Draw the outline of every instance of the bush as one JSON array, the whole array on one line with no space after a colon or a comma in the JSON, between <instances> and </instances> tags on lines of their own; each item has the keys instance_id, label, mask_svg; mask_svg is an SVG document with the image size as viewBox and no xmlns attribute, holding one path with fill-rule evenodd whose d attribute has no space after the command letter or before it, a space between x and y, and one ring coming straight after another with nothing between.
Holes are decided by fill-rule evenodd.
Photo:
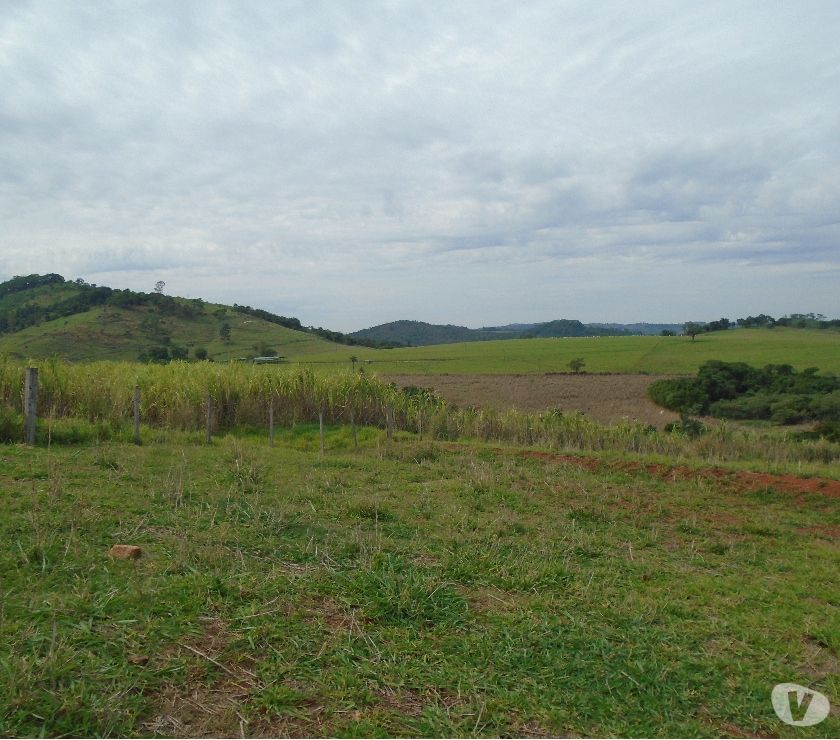
<instances>
[{"instance_id":1,"label":"bush","mask_svg":"<svg viewBox=\"0 0 840 740\"><path fill-rule=\"evenodd\" d=\"M679 422L671 422L664 427L665 432L682 434L688 437L693 438L699 437L708 431L707 427L698 420L683 414Z\"/></svg>"},{"instance_id":2,"label":"bush","mask_svg":"<svg viewBox=\"0 0 840 740\"><path fill-rule=\"evenodd\" d=\"M749 419L770 419L772 415L772 405L773 397L762 395L755 395L735 399L718 401L711 405L710 410L711 415L715 417L740 420Z\"/></svg>"},{"instance_id":3,"label":"bush","mask_svg":"<svg viewBox=\"0 0 840 740\"><path fill-rule=\"evenodd\" d=\"M819 375L816 368L808 368L799 373L791 365L768 365L763 368L755 368L743 363L726 363L718 361L710 361L701 366L696 378L682 378L658 381L649 386L649 395L655 403L683 414L710 414L717 417L736 419L768 419L778 423L789 424L815 419L840 421L840 380L834 375Z\"/></svg>"},{"instance_id":4,"label":"bush","mask_svg":"<svg viewBox=\"0 0 840 740\"><path fill-rule=\"evenodd\" d=\"M814 418L821 420L840 422L840 391L836 391L823 395L812 397L811 404L811 411Z\"/></svg>"},{"instance_id":5,"label":"bush","mask_svg":"<svg viewBox=\"0 0 840 740\"><path fill-rule=\"evenodd\" d=\"M815 425L813 432L818 437L823 438L831 442L840 442L840 421L821 421Z\"/></svg>"},{"instance_id":6,"label":"bush","mask_svg":"<svg viewBox=\"0 0 840 740\"><path fill-rule=\"evenodd\" d=\"M649 388L648 394L654 402L671 410L683 413L694 414L701 414L708 411L708 400L702 388L697 385L694 379L679 378L655 381Z\"/></svg>"},{"instance_id":7,"label":"bush","mask_svg":"<svg viewBox=\"0 0 840 740\"><path fill-rule=\"evenodd\" d=\"M810 398L806 396L782 395L772 404L771 409L772 413L770 419L776 423L785 424L794 424L802 422L812 418L810 407Z\"/></svg>"}]
</instances>

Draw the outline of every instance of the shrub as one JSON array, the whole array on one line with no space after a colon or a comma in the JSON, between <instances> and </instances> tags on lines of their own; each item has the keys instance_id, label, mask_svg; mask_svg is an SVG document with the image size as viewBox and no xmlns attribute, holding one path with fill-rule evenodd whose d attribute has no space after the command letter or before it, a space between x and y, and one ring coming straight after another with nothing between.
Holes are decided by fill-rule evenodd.
<instances>
[{"instance_id":1,"label":"shrub","mask_svg":"<svg viewBox=\"0 0 840 740\"><path fill-rule=\"evenodd\" d=\"M840 422L840 391L836 391L823 395L812 397L810 406L813 417L817 419Z\"/></svg>"},{"instance_id":2,"label":"shrub","mask_svg":"<svg viewBox=\"0 0 840 740\"><path fill-rule=\"evenodd\" d=\"M718 401L710 406L710 412L712 416L730 419L769 419L773 413L772 408L773 397L765 395L755 395L735 399Z\"/></svg>"},{"instance_id":3,"label":"shrub","mask_svg":"<svg viewBox=\"0 0 840 740\"><path fill-rule=\"evenodd\" d=\"M674 411L691 414L701 414L708 411L708 399L702 388L698 386L694 379L682 378L655 381L649 388L648 394L655 403Z\"/></svg>"},{"instance_id":4,"label":"shrub","mask_svg":"<svg viewBox=\"0 0 840 740\"><path fill-rule=\"evenodd\" d=\"M814 428L813 433L816 437L825 439L831 442L840 442L840 421L821 421L816 424Z\"/></svg>"},{"instance_id":5,"label":"shrub","mask_svg":"<svg viewBox=\"0 0 840 740\"><path fill-rule=\"evenodd\" d=\"M679 422L671 422L664 427L665 432L682 434L690 438L695 438L704 434L708 431L706 426L698 420L683 414Z\"/></svg>"},{"instance_id":6,"label":"shrub","mask_svg":"<svg viewBox=\"0 0 840 740\"><path fill-rule=\"evenodd\" d=\"M14 410L4 405L0 405L0 443L5 443L21 441L23 437L23 429L24 423L23 416Z\"/></svg>"},{"instance_id":7,"label":"shrub","mask_svg":"<svg viewBox=\"0 0 840 740\"><path fill-rule=\"evenodd\" d=\"M769 419L778 423L789 424L813 419L840 420L840 381L833 375L820 376L815 368L808 368L799 373L790 365L768 365L763 368L755 368L743 363L726 363L718 361L709 361L700 368L696 378L682 378L657 381L649 387L649 397L660 405L683 414L710 414L718 417L736 419Z\"/></svg>"}]
</instances>

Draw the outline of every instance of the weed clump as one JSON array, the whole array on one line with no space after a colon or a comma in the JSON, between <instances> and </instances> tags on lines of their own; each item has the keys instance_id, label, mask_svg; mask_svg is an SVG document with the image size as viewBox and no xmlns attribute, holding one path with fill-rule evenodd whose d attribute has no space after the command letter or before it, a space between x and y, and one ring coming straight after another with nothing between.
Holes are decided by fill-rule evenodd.
<instances>
[{"instance_id":1,"label":"weed clump","mask_svg":"<svg viewBox=\"0 0 840 740\"><path fill-rule=\"evenodd\" d=\"M664 427L665 433L678 433L690 438L696 438L701 436L708 431L707 427L697 419L682 413L679 422L671 422Z\"/></svg>"},{"instance_id":2,"label":"weed clump","mask_svg":"<svg viewBox=\"0 0 840 740\"><path fill-rule=\"evenodd\" d=\"M464 625L468 618L468 603L450 584L428 573L423 569L392 554L376 554L370 568L348 577L348 587L368 618L381 624L426 628L438 626L458 627Z\"/></svg>"}]
</instances>

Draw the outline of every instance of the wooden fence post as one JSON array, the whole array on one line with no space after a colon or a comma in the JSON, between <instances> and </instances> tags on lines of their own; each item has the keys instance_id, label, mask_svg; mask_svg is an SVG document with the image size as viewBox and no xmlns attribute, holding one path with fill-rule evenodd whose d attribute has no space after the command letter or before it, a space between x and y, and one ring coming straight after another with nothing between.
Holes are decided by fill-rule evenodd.
<instances>
[{"instance_id":1,"label":"wooden fence post","mask_svg":"<svg viewBox=\"0 0 840 740\"><path fill-rule=\"evenodd\" d=\"M140 432L140 412L141 390L139 385L135 385L133 393L133 411L134 433L134 443L141 446L142 442Z\"/></svg>"},{"instance_id":2,"label":"wooden fence post","mask_svg":"<svg viewBox=\"0 0 840 740\"><path fill-rule=\"evenodd\" d=\"M27 369L25 377L25 394L24 407L25 423L24 430L25 442L31 445L35 444L37 416L38 374L38 369L33 367Z\"/></svg>"},{"instance_id":3,"label":"wooden fence post","mask_svg":"<svg viewBox=\"0 0 840 740\"><path fill-rule=\"evenodd\" d=\"M324 421L324 417L323 406L319 406L319 422L320 444L320 452L322 456L325 451L325 444Z\"/></svg>"},{"instance_id":4,"label":"wooden fence post","mask_svg":"<svg viewBox=\"0 0 840 740\"><path fill-rule=\"evenodd\" d=\"M274 447L274 413L273 402L269 408L269 441L270 447Z\"/></svg>"},{"instance_id":5,"label":"wooden fence post","mask_svg":"<svg viewBox=\"0 0 840 740\"><path fill-rule=\"evenodd\" d=\"M388 403L386 407L386 432L388 441L393 439L394 423L394 413L393 404Z\"/></svg>"},{"instance_id":6,"label":"wooden fence post","mask_svg":"<svg viewBox=\"0 0 840 740\"><path fill-rule=\"evenodd\" d=\"M419 440L422 441L423 437L423 414L422 410L418 410L418 426Z\"/></svg>"},{"instance_id":7,"label":"wooden fence post","mask_svg":"<svg viewBox=\"0 0 840 740\"><path fill-rule=\"evenodd\" d=\"M350 414L350 418L352 434L354 449L358 449L357 428L356 430L355 417L354 411L351 407Z\"/></svg>"},{"instance_id":8,"label":"wooden fence post","mask_svg":"<svg viewBox=\"0 0 840 740\"><path fill-rule=\"evenodd\" d=\"M211 442L212 428L212 397L208 394L206 401L206 441L208 444Z\"/></svg>"}]
</instances>

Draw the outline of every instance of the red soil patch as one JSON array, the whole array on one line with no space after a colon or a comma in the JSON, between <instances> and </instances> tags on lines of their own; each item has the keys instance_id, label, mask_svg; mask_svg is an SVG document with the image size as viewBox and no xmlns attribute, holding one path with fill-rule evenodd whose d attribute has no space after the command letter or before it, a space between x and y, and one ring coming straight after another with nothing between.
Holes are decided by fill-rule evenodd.
<instances>
[{"instance_id":1,"label":"red soil patch","mask_svg":"<svg viewBox=\"0 0 840 740\"><path fill-rule=\"evenodd\" d=\"M574 465L593 472L604 466L631 473L642 472L667 480L688 480L700 478L725 482L731 488L745 492L771 488L778 491L797 495L814 494L840 498L840 480L814 477L804 478L793 475L784 475L745 471L731 471L720 468L693 469L686 466L672 466L655 463L641 463L630 461L605 462L593 457L526 450L521 450L514 453L519 456L566 464ZM502 453L502 448L495 451Z\"/></svg>"},{"instance_id":2,"label":"red soil patch","mask_svg":"<svg viewBox=\"0 0 840 740\"><path fill-rule=\"evenodd\" d=\"M831 539L836 539L840 540L840 526L832 525L814 525L816 526L807 527L796 530L800 533L805 534L816 534Z\"/></svg>"}]
</instances>

